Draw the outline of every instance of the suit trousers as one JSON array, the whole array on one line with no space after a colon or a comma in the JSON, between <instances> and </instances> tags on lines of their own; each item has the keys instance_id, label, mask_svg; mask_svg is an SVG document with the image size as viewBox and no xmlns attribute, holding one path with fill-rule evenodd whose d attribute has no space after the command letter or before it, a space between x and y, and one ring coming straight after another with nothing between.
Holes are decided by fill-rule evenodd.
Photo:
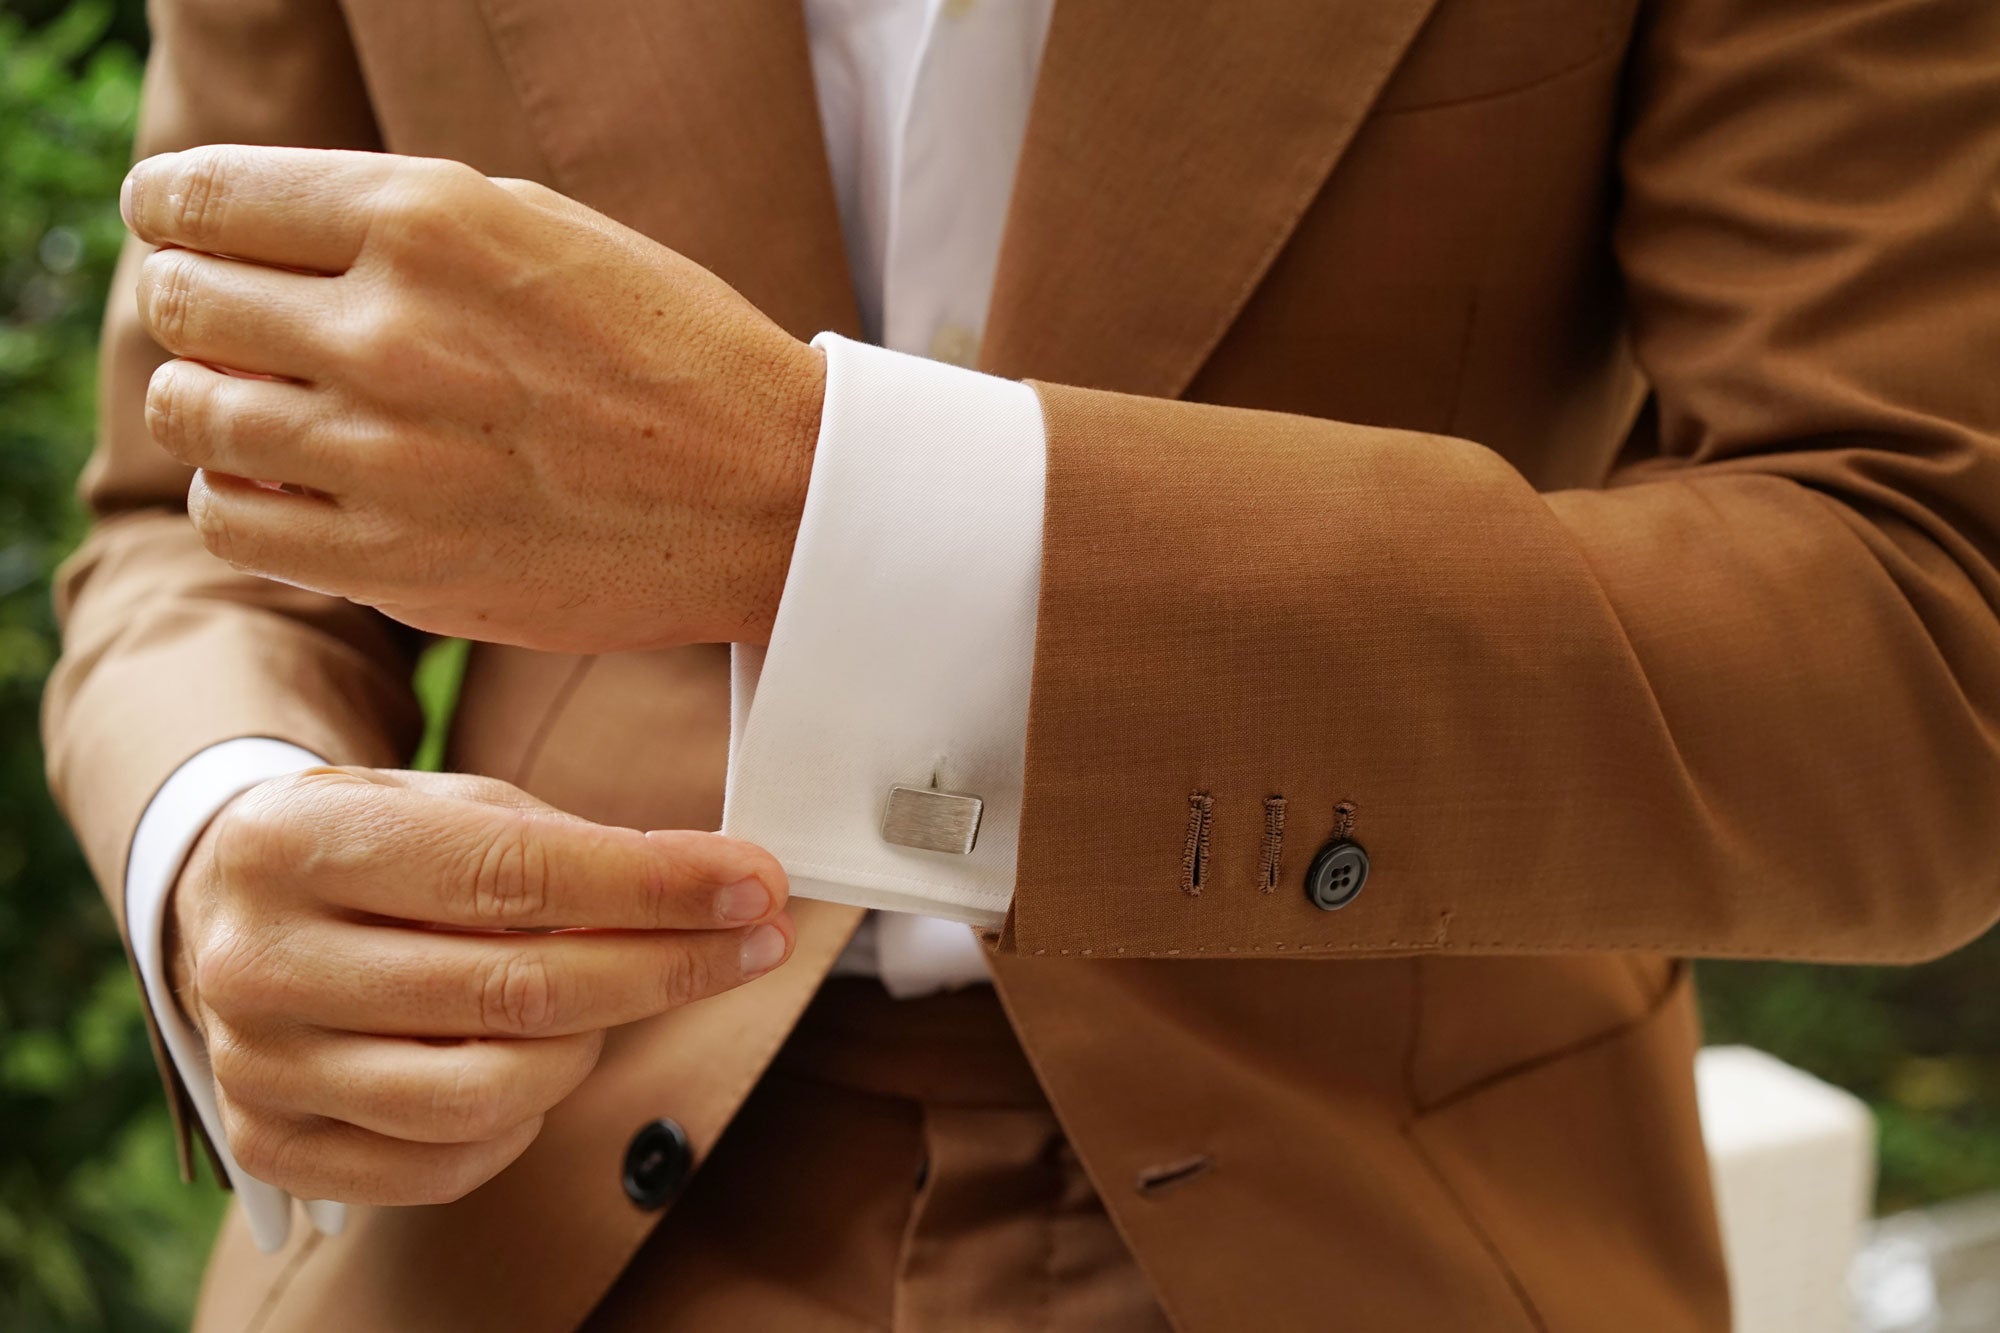
<instances>
[{"instance_id":1,"label":"suit trousers","mask_svg":"<svg viewBox=\"0 0 2000 1333\"><path fill-rule=\"evenodd\" d=\"M585 1325L593 1333L699 1333L743 1329L772 1333L1015 1333L1022 1330L1155 1331L1170 1327L1055 1118L990 986L904 1001L893 1000L873 978L840 978L827 981L788 1042L705 1163Z\"/></svg>"}]
</instances>

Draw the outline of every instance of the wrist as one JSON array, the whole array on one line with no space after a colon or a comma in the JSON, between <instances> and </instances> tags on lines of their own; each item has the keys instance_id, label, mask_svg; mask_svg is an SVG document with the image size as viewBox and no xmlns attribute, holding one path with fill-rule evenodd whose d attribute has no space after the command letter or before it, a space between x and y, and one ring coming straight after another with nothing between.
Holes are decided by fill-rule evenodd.
<instances>
[{"instance_id":1,"label":"wrist","mask_svg":"<svg viewBox=\"0 0 2000 1333\"><path fill-rule=\"evenodd\" d=\"M767 643L781 601L805 505L820 428L827 374L825 354L806 343L795 343L796 354L786 358L775 397L776 409L767 448L773 468L769 481L772 503L766 539L758 543L759 554L743 622L727 636L736 642Z\"/></svg>"}]
</instances>

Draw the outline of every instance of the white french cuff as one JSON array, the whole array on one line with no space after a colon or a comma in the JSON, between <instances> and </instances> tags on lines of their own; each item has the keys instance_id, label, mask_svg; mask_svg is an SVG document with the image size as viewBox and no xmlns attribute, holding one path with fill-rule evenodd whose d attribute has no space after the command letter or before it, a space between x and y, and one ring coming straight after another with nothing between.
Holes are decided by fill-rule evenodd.
<instances>
[{"instance_id":1,"label":"white french cuff","mask_svg":"<svg viewBox=\"0 0 2000 1333\"><path fill-rule=\"evenodd\" d=\"M768 649L737 644L732 653L732 719L723 832L756 842L780 858L798 896L992 926L1003 920L1014 890L1040 566L1047 451L1039 400L1026 385L823 334L813 341L827 358L825 403L804 513ZM964 853L898 844L883 834L892 788L965 794L979 799L976 839ZM946 821L966 819L963 805L941 811Z\"/></svg>"},{"instance_id":2,"label":"white french cuff","mask_svg":"<svg viewBox=\"0 0 2000 1333\"><path fill-rule=\"evenodd\" d=\"M268 1254L282 1247L289 1234L292 1198L287 1192L247 1175L235 1161L221 1123L210 1065L202 1039L184 1018L173 994L164 957L166 901L189 851L212 819L233 797L257 783L320 765L324 760L301 747L268 737L228 739L196 754L173 773L150 801L133 836L124 886L127 932L149 1004L164 1044L243 1212L256 1243ZM303 1204L308 1217L320 1231L335 1235L345 1224L344 1205L313 1200Z\"/></svg>"}]
</instances>

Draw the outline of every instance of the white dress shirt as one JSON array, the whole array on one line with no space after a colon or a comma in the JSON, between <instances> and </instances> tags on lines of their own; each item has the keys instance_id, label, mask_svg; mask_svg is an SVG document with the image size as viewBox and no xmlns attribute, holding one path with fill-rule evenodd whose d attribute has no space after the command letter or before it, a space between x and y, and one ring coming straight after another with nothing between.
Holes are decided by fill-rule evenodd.
<instances>
[{"instance_id":1,"label":"white dress shirt","mask_svg":"<svg viewBox=\"0 0 2000 1333\"><path fill-rule=\"evenodd\" d=\"M805 0L813 72L857 302L872 346L825 334L814 341L827 355L826 405L800 532L769 646L735 650L724 830L772 849L800 895L895 911L871 915L835 970L878 974L893 994L914 995L986 979L983 959L966 923L997 924L1013 893L1038 582L1046 452L1038 402L1028 387L972 372L1053 0ZM221 1128L206 1053L171 995L160 941L167 896L188 850L220 806L249 785L320 762L312 753L270 738L236 738L209 748L177 769L146 810L132 844L125 885L127 921L145 989L171 1056L262 1248L277 1249L289 1231L290 1197L240 1171ZM963 856L891 845L880 835L883 804L893 784L975 793L983 803L976 845ZM339 1229L339 1205L304 1205L320 1230Z\"/></svg>"}]
</instances>

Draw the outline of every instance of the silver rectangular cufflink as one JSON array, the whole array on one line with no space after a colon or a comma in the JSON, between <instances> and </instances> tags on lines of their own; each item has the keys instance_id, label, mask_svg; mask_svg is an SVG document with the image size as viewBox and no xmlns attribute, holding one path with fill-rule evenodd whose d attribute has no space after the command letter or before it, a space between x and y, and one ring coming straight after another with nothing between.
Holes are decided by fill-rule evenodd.
<instances>
[{"instance_id":1,"label":"silver rectangular cufflink","mask_svg":"<svg viewBox=\"0 0 2000 1333\"><path fill-rule=\"evenodd\" d=\"M975 844L984 802L979 796L897 784L890 788L883 812L881 831L884 841L895 845L960 855L969 853Z\"/></svg>"}]
</instances>

